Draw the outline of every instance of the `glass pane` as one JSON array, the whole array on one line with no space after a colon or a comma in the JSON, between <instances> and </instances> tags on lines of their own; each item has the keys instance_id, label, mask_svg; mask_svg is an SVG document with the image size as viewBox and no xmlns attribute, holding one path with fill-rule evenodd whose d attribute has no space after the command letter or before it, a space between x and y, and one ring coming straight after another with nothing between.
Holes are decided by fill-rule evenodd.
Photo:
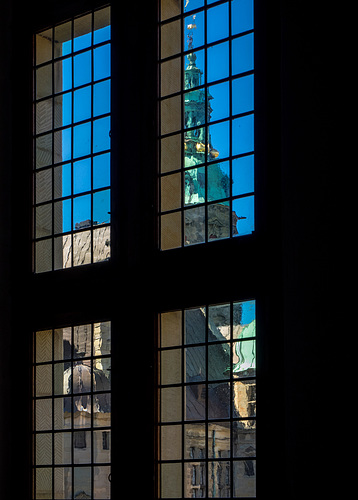
<instances>
[{"instance_id":1,"label":"glass pane","mask_svg":"<svg viewBox=\"0 0 358 500\"><path fill-rule=\"evenodd\" d=\"M224 4L208 9L207 14L207 43L214 42L229 36L229 6L228 2L224 3Z\"/></svg>"},{"instance_id":2,"label":"glass pane","mask_svg":"<svg viewBox=\"0 0 358 500\"><path fill-rule=\"evenodd\" d=\"M111 463L111 431L107 430L107 431L98 430L100 431L93 431L93 452L94 454L93 459L94 463Z\"/></svg>"},{"instance_id":3,"label":"glass pane","mask_svg":"<svg viewBox=\"0 0 358 500\"><path fill-rule=\"evenodd\" d=\"M206 464L203 462L194 462L190 463L184 463L184 474L187 479L184 484L184 494L185 498L191 498L196 497L193 495L198 495L199 498L206 498Z\"/></svg>"},{"instance_id":4,"label":"glass pane","mask_svg":"<svg viewBox=\"0 0 358 500\"><path fill-rule=\"evenodd\" d=\"M166 347L182 345L181 344L182 314L180 310L161 314L161 347Z\"/></svg>"},{"instance_id":5,"label":"glass pane","mask_svg":"<svg viewBox=\"0 0 358 500\"><path fill-rule=\"evenodd\" d=\"M194 47L199 47L205 43L205 34L204 30L205 22L205 15L203 11L198 12L198 13L184 17L183 24L183 33L185 44L185 50L189 50Z\"/></svg>"},{"instance_id":6,"label":"glass pane","mask_svg":"<svg viewBox=\"0 0 358 500\"><path fill-rule=\"evenodd\" d=\"M255 308L255 301L247 301L243 302L238 302L233 304L233 339L242 338L250 338L256 336Z\"/></svg>"},{"instance_id":7,"label":"glass pane","mask_svg":"<svg viewBox=\"0 0 358 500\"><path fill-rule=\"evenodd\" d=\"M36 242L35 246L36 266L36 272L46 272L52 269L52 240L44 240Z\"/></svg>"},{"instance_id":8,"label":"glass pane","mask_svg":"<svg viewBox=\"0 0 358 500\"><path fill-rule=\"evenodd\" d=\"M63 232L71 231L72 226L71 225L71 199L60 201L54 203L54 232L55 234Z\"/></svg>"},{"instance_id":9,"label":"glass pane","mask_svg":"<svg viewBox=\"0 0 358 500\"><path fill-rule=\"evenodd\" d=\"M222 461L218 462L209 462L208 465L210 472L208 479L208 491L209 497L214 498L220 498L224 497L229 498L230 496L230 462L226 461Z\"/></svg>"},{"instance_id":10,"label":"glass pane","mask_svg":"<svg viewBox=\"0 0 358 500\"><path fill-rule=\"evenodd\" d=\"M92 26L92 14L87 14L89 15L82 16L74 20L74 49L75 51L83 49L89 47L91 44L92 38L91 34Z\"/></svg>"},{"instance_id":11,"label":"glass pane","mask_svg":"<svg viewBox=\"0 0 358 500\"><path fill-rule=\"evenodd\" d=\"M239 458L246 457L251 457L256 455L256 420L244 420L242 421L233 422L233 457Z\"/></svg>"},{"instance_id":12,"label":"glass pane","mask_svg":"<svg viewBox=\"0 0 358 500\"><path fill-rule=\"evenodd\" d=\"M208 346L208 380L219 380L226 379L230 377L230 348L228 344L224 343L219 343Z\"/></svg>"},{"instance_id":13,"label":"glass pane","mask_svg":"<svg viewBox=\"0 0 358 500\"><path fill-rule=\"evenodd\" d=\"M91 462L91 432L87 431L81 431L77 431L73 433L73 458L74 464L85 464Z\"/></svg>"},{"instance_id":14,"label":"glass pane","mask_svg":"<svg viewBox=\"0 0 358 500\"><path fill-rule=\"evenodd\" d=\"M45 434L40 434L36 435L36 440L35 445L36 455L35 459L37 465L52 465L52 434L47 433Z\"/></svg>"},{"instance_id":15,"label":"glass pane","mask_svg":"<svg viewBox=\"0 0 358 500\"><path fill-rule=\"evenodd\" d=\"M164 211L176 209L181 206L181 174L179 173L162 177L161 182L161 210Z\"/></svg>"},{"instance_id":16,"label":"glass pane","mask_svg":"<svg viewBox=\"0 0 358 500\"><path fill-rule=\"evenodd\" d=\"M244 341L234 343L233 348L233 375L240 378L247 377L252 377L256 375L256 340L246 340Z\"/></svg>"},{"instance_id":17,"label":"glass pane","mask_svg":"<svg viewBox=\"0 0 358 500\"><path fill-rule=\"evenodd\" d=\"M202 343L206 341L206 317L205 308L197 308L193 309L185 309L185 323L184 327L185 343L188 344L193 344Z\"/></svg>"},{"instance_id":18,"label":"glass pane","mask_svg":"<svg viewBox=\"0 0 358 500\"><path fill-rule=\"evenodd\" d=\"M208 208L208 240L210 241L218 239L229 238L230 236L231 214L229 204L229 202L223 202L219 204L210 205Z\"/></svg>"},{"instance_id":19,"label":"glass pane","mask_svg":"<svg viewBox=\"0 0 358 500\"><path fill-rule=\"evenodd\" d=\"M161 217L161 247L163 251L170 248L176 248L181 246L181 222L182 216L180 212L171 214L165 215Z\"/></svg>"},{"instance_id":20,"label":"glass pane","mask_svg":"<svg viewBox=\"0 0 358 500\"><path fill-rule=\"evenodd\" d=\"M85 159L84 160L78 161L73 163L73 193L76 194L87 191L91 190L91 159Z\"/></svg>"},{"instance_id":21,"label":"glass pane","mask_svg":"<svg viewBox=\"0 0 358 500\"><path fill-rule=\"evenodd\" d=\"M208 454L209 458L230 458L231 443L230 424L229 422L210 422L208 425Z\"/></svg>"},{"instance_id":22,"label":"glass pane","mask_svg":"<svg viewBox=\"0 0 358 500\"><path fill-rule=\"evenodd\" d=\"M177 96L167 99L163 100L161 103L161 134L167 134L179 130L181 125L181 96Z\"/></svg>"},{"instance_id":23,"label":"glass pane","mask_svg":"<svg viewBox=\"0 0 358 500\"><path fill-rule=\"evenodd\" d=\"M250 196L233 200L233 211L236 215L237 220L236 225L238 235L251 234L254 230L254 196Z\"/></svg>"},{"instance_id":24,"label":"glass pane","mask_svg":"<svg viewBox=\"0 0 358 500\"><path fill-rule=\"evenodd\" d=\"M182 494L182 471L180 463L167 463L165 464L161 464L161 498L181 498Z\"/></svg>"},{"instance_id":25,"label":"glass pane","mask_svg":"<svg viewBox=\"0 0 358 500\"><path fill-rule=\"evenodd\" d=\"M254 380L244 380L242 381L238 381L233 383L233 417L250 418L256 416L256 385Z\"/></svg>"},{"instance_id":26,"label":"glass pane","mask_svg":"<svg viewBox=\"0 0 358 500\"><path fill-rule=\"evenodd\" d=\"M178 92L181 90L181 72L181 58L175 58L161 64L161 94L163 97L170 94Z\"/></svg>"},{"instance_id":27,"label":"glass pane","mask_svg":"<svg viewBox=\"0 0 358 500\"><path fill-rule=\"evenodd\" d=\"M230 418L230 383L220 383L216 384L214 383L208 385L208 419Z\"/></svg>"},{"instance_id":28,"label":"glass pane","mask_svg":"<svg viewBox=\"0 0 358 500\"><path fill-rule=\"evenodd\" d=\"M73 265L75 266L89 264L91 263L91 231L84 231L73 235ZM86 223L86 221L83 222Z\"/></svg>"},{"instance_id":29,"label":"glass pane","mask_svg":"<svg viewBox=\"0 0 358 500\"><path fill-rule=\"evenodd\" d=\"M185 387L185 420L204 420L206 417L206 388L205 384L193 384ZM199 373L198 378L203 378Z\"/></svg>"},{"instance_id":30,"label":"glass pane","mask_svg":"<svg viewBox=\"0 0 358 500\"><path fill-rule=\"evenodd\" d=\"M108 322L94 323L93 326L93 356L103 355L107 355L111 353L111 323L107 321Z\"/></svg>"},{"instance_id":31,"label":"glass pane","mask_svg":"<svg viewBox=\"0 0 358 500\"><path fill-rule=\"evenodd\" d=\"M111 29L110 25L111 21L111 17L110 6L105 8L94 12L94 44L110 40L111 36Z\"/></svg>"},{"instance_id":32,"label":"glass pane","mask_svg":"<svg viewBox=\"0 0 358 500\"><path fill-rule=\"evenodd\" d=\"M52 163L52 133L36 138L36 168L46 167Z\"/></svg>"},{"instance_id":33,"label":"glass pane","mask_svg":"<svg viewBox=\"0 0 358 500\"><path fill-rule=\"evenodd\" d=\"M178 425L172 425L170 426L162 426L160 430L161 434L160 440L161 442L161 460L180 460L182 457L181 449L182 437L182 427Z\"/></svg>"},{"instance_id":34,"label":"glass pane","mask_svg":"<svg viewBox=\"0 0 358 500\"><path fill-rule=\"evenodd\" d=\"M208 187L208 201L212 201L227 198L230 196L230 165L229 161L224 162L212 164L207 167Z\"/></svg>"},{"instance_id":35,"label":"glass pane","mask_svg":"<svg viewBox=\"0 0 358 500\"><path fill-rule=\"evenodd\" d=\"M232 34L234 35L248 30L253 28L253 0L232 0Z\"/></svg>"},{"instance_id":36,"label":"glass pane","mask_svg":"<svg viewBox=\"0 0 358 500\"><path fill-rule=\"evenodd\" d=\"M71 454L72 446L72 433L68 432L58 433L54 434L54 445L55 465L61 465L68 464L72 463L72 452Z\"/></svg>"},{"instance_id":37,"label":"glass pane","mask_svg":"<svg viewBox=\"0 0 358 500\"><path fill-rule=\"evenodd\" d=\"M175 350L163 351L161 354L160 366L161 368L161 384L164 385L181 383L181 361L182 351L178 349L173 349Z\"/></svg>"},{"instance_id":38,"label":"glass pane","mask_svg":"<svg viewBox=\"0 0 358 500\"><path fill-rule=\"evenodd\" d=\"M205 207L197 207L199 208L190 209L185 211L185 245L190 245L205 242Z\"/></svg>"},{"instance_id":39,"label":"glass pane","mask_svg":"<svg viewBox=\"0 0 358 500\"><path fill-rule=\"evenodd\" d=\"M111 427L111 396L108 392L107 394L100 394L95 396L94 399L92 413L93 411L93 427Z\"/></svg>"},{"instance_id":40,"label":"glass pane","mask_svg":"<svg viewBox=\"0 0 358 500\"><path fill-rule=\"evenodd\" d=\"M110 201L110 190L105 190L93 194L93 224L102 224L110 222L110 214L111 210Z\"/></svg>"},{"instance_id":41,"label":"glass pane","mask_svg":"<svg viewBox=\"0 0 358 500\"><path fill-rule=\"evenodd\" d=\"M230 101L229 86L229 82L225 82L220 84L209 86L207 92L207 98L210 102L210 106L208 112L208 120L214 121L229 117L230 109L229 111Z\"/></svg>"},{"instance_id":42,"label":"glass pane","mask_svg":"<svg viewBox=\"0 0 358 500\"><path fill-rule=\"evenodd\" d=\"M197 347L191 347L185 349L185 382L196 382L205 380L206 376L206 350L205 346L201 346Z\"/></svg>"},{"instance_id":43,"label":"glass pane","mask_svg":"<svg viewBox=\"0 0 358 500\"><path fill-rule=\"evenodd\" d=\"M98 48L93 50L94 56L94 81L99 80L104 78L108 78L110 75L110 61L111 53L110 51L111 47L109 43Z\"/></svg>"},{"instance_id":44,"label":"glass pane","mask_svg":"<svg viewBox=\"0 0 358 500\"><path fill-rule=\"evenodd\" d=\"M42 237L51 235L52 231L52 204L46 204L36 208L36 237Z\"/></svg>"},{"instance_id":45,"label":"glass pane","mask_svg":"<svg viewBox=\"0 0 358 500\"><path fill-rule=\"evenodd\" d=\"M57 430L70 429L72 426L71 418L72 412L72 402L70 397L65 397L63 398L58 398L54 399L54 428Z\"/></svg>"},{"instance_id":46,"label":"glass pane","mask_svg":"<svg viewBox=\"0 0 358 500\"><path fill-rule=\"evenodd\" d=\"M72 22L70 21L55 27L55 35L54 54L55 58L58 57L69 54L72 49L72 42L71 38L72 34Z\"/></svg>"},{"instance_id":47,"label":"glass pane","mask_svg":"<svg viewBox=\"0 0 358 500\"><path fill-rule=\"evenodd\" d=\"M184 199L185 205L189 205L201 203L205 202L206 197L205 186L206 182L205 177L205 167L200 167L202 168L192 169L185 171L185 186Z\"/></svg>"},{"instance_id":48,"label":"glass pane","mask_svg":"<svg viewBox=\"0 0 358 500\"><path fill-rule=\"evenodd\" d=\"M87 123L76 126L73 130L74 138L74 150L73 154L74 158L76 158L90 154L91 150L91 123Z\"/></svg>"},{"instance_id":49,"label":"glass pane","mask_svg":"<svg viewBox=\"0 0 358 500\"><path fill-rule=\"evenodd\" d=\"M36 375L36 397L52 396L52 365L40 365L36 367L35 377Z\"/></svg>"},{"instance_id":50,"label":"glass pane","mask_svg":"<svg viewBox=\"0 0 358 500\"><path fill-rule=\"evenodd\" d=\"M93 189L96 189L109 186L110 184L110 153L100 155L93 157Z\"/></svg>"},{"instance_id":51,"label":"glass pane","mask_svg":"<svg viewBox=\"0 0 358 500\"><path fill-rule=\"evenodd\" d=\"M223 304L219 305L215 305L209 306L208 311L208 315L209 327L210 329L209 334L208 341L217 341L230 340L230 327L231 321L230 304Z\"/></svg>"},{"instance_id":52,"label":"glass pane","mask_svg":"<svg viewBox=\"0 0 358 500\"><path fill-rule=\"evenodd\" d=\"M111 468L108 466L96 466L93 470L94 473L93 496L94 499L99 499L103 500L111 498Z\"/></svg>"},{"instance_id":53,"label":"glass pane","mask_svg":"<svg viewBox=\"0 0 358 500\"><path fill-rule=\"evenodd\" d=\"M111 129L110 117L106 117L101 119L100 119L93 122L93 151L94 153L110 149L110 127Z\"/></svg>"},{"instance_id":54,"label":"glass pane","mask_svg":"<svg viewBox=\"0 0 358 500\"><path fill-rule=\"evenodd\" d=\"M67 93L60 95L54 97L54 127L57 128L62 126L66 126L71 124L72 118L72 93Z\"/></svg>"},{"instance_id":55,"label":"glass pane","mask_svg":"<svg viewBox=\"0 0 358 500\"><path fill-rule=\"evenodd\" d=\"M254 191L254 155L250 155L240 158L234 159L232 162L232 177L233 181L232 186L232 192L233 196L249 193Z\"/></svg>"},{"instance_id":56,"label":"glass pane","mask_svg":"<svg viewBox=\"0 0 358 500\"><path fill-rule=\"evenodd\" d=\"M72 266L72 238L70 234L66 236L54 238L54 269L62 269L67 268Z\"/></svg>"},{"instance_id":57,"label":"glass pane","mask_svg":"<svg viewBox=\"0 0 358 500\"><path fill-rule=\"evenodd\" d=\"M111 87L110 80L106 80L97 84L93 86L93 97L94 103L93 116L98 116L102 114L109 113L110 111L110 89Z\"/></svg>"},{"instance_id":58,"label":"glass pane","mask_svg":"<svg viewBox=\"0 0 358 500\"><path fill-rule=\"evenodd\" d=\"M51 99L47 99L36 104L36 133L38 134L46 132L52 129L52 116L53 102L52 97Z\"/></svg>"},{"instance_id":59,"label":"glass pane","mask_svg":"<svg viewBox=\"0 0 358 500\"><path fill-rule=\"evenodd\" d=\"M201 459L206 457L206 427L205 423L191 423L184 426L184 458L189 459Z\"/></svg>"},{"instance_id":60,"label":"glass pane","mask_svg":"<svg viewBox=\"0 0 358 500\"><path fill-rule=\"evenodd\" d=\"M225 42L220 44L212 46L207 49L207 78L208 82L213 82L225 78L229 76L229 42Z\"/></svg>"},{"instance_id":61,"label":"glass pane","mask_svg":"<svg viewBox=\"0 0 358 500\"><path fill-rule=\"evenodd\" d=\"M35 481L36 495L36 499L46 499L52 497L52 468L37 468L35 472Z\"/></svg>"},{"instance_id":62,"label":"glass pane","mask_svg":"<svg viewBox=\"0 0 358 500\"><path fill-rule=\"evenodd\" d=\"M171 422L181 420L181 411L182 407L181 398L181 387L171 387L169 388L165 388L160 390L161 404L161 422Z\"/></svg>"},{"instance_id":63,"label":"glass pane","mask_svg":"<svg viewBox=\"0 0 358 500\"><path fill-rule=\"evenodd\" d=\"M93 262L98 262L103 261L109 259L110 255L110 248L111 242L110 227L106 227L93 230Z\"/></svg>"},{"instance_id":64,"label":"glass pane","mask_svg":"<svg viewBox=\"0 0 358 500\"><path fill-rule=\"evenodd\" d=\"M208 157L208 161L214 160L218 157L223 158L229 156L230 152L230 121L223 121L225 122L218 123L214 125L209 125L209 142Z\"/></svg>"},{"instance_id":65,"label":"glass pane","mask_svg":"<svg viewBox=\"0 0 358 500\"><path fill-rule=\"evenodd\" d=\"M243 117L232 120L232 152L234 155L254 151L254 115L248 115Z\"/></svg>"},{"instance_id":66,"label":"glass pane","mask_svg":"<svg viewBox=\"0 0 358 500\"><path fill-rule=\"evenodd\" d=\"M248 71L253 70L254 66L254 60L253 33L232 40L232 75Z\"/></svg>"},{"instance_id":67,"label":"glass pane","mask_svg":"<svg viewBox=\"0 0 358 500\"><path fill-rule=\"evenodd\" d=\"M72 468L68 467L57 467L54 471L54 480L55 484L54 491L54 499L68 500L72 500Z\"/></svg>"},{"instance_id":68,"label":"glass pane","mask_svg":"<svg viewBox=\"0 0 358 500\"><path fill-rule=\"evenodd\" d=\"M78 55L73 58L74 64L74 85L75 87L90 83L91 82L92 74L91 67L92 69L91 58L91 51L87 51Z\"/></svg>"},{"instance_id":69,"label":"glass pane","mask_svg":"<svg viewBox=\"0 0 358 500\"><path fill-rule=\"evenodd\" d=\"M67 394L71 393L71 367L70 363L56 363L54 366L54 389L53 391L55 395Z\"/></svg>"},{"instance_id":70,"label":"glass pane","mask_svg":"<svg viewBox=\"0 0 358 500\"><path fill-rule=\"evenodd\" d=\"M35 406L35 413L36 417L35 424L35 430L37 431L52 430L52 399L41 399L36 401Z\"/></svg>"},{"instance_id":71,"label":"glass pane","mask_svg":"<svg viewBox=\"0 0 358 500\"><path fill-rule=\"evenodd\" d=\"M48 29L36 35L36 64L38 65L46 62L52 59L52 29Z\"/></svg>"},{"instance_id":72,"label":"glass pane","mask_svg":"<svg viewBox=\"0 0 358 500\"><path fill-rule=\"evenodd\" d=\"M52 330L47 330L45 331L40 331L36 333L36 363L46 362L52 360Z\"/></svg>"},{"instance_id":73,"label":"glass pane","mask_svg":"<svg viewBox=\"0 0 358 500\"><path fill-rule=\"evenodd\" d=\"M244 497L249 498L256 498L256 460L247 460L245 461L233 461L233 476L234 480L233 487L233 494L234 498L240 498Z\"/></svg>"},{"instance_id":74,"label":"glass pane","mask_svg":"<svg viewBox=\"0 0 358 500\"><path fill-rule=\"evenodd\" d=\"M237 114L246 112L254 110L254 75L248 75L248 76L236 79L232 81L232 113Z\"/></svg>"},{"instance_id":75,"label":"glass pane","mask_svg":"<svg viewBox=\"0 0 358 500\"><path fill-rule=\"evenodd\" d=\"M73 203L73 227L76 229L81 229L87 227L91 225L91 195L85 195L74 198Z\"/></svg>"},{"instance_id":76,"label":"glass pane","mask_svg":"<svg viewBox=\"0 0 358 500\"><path fill-rule=\"evenodd\" d=\"M36 99L40 99L52 95L52 65L50 64L37 69L36 72Z\"/></svg>"},{"instance_id":77,"label":"glass pane","mask_svg":"<svg viewBox=\"0 0 358 500\"><path fill-rule=\"evenodd\" d=\"M74 467L74 492L81 492L83 498L92 498L92 480L91 467Z\"/></svg>"},{"instance_id":78,"label":"glass pane","mask_svg":"<svg viewBox=\"0 0 358 500\"><path fill-rule=\"evenodd\" d=\"M180 20L163 25L161 28L161 57L165 58L175 54L179 53L181 49L181 35Z\"/></svg>"},{"instance_id":79,"label":"glass pane","mask_svg":"<svg viewBox=\"0 0 358 500\"><path fill-rule=\"evenodd\" d=\"M161 144L161 172L164 173L179 169L181 166L181 159L182 139L181 134L178 134L162 139Z\"/></svg>"},{"instance_id":80,"label":"glass pane","mask_svg":"<svg viewBox=\"0 0 358 500\"><path fill-rule=\"evenodd\" d=\"M203 84L205 81L205 50L198 50L188 53L184 59L184 89L191 89Z\"/></svg>"},{"instance_id":81,"label":"glass pane","mask_svg":"<svg viewBox=\"0 0 358 500\"><path fill-rule=\"evenodd\" d=\"M77 122L91 118L91 88L92 87L88 86L77 90L74 93L74 114L73 118L74 122Z\"/></svg>"},{"instance_id":82,"label":"glass pane","mask_svg":"<svg viewBox=\"0 0 358 500\"><path fill-rule=\"evenodd\" d=\"M36 203L40 203L52 200L52 171L53 170L49 169L41 171L36 174Z\"/></svg>"}]
</instances>

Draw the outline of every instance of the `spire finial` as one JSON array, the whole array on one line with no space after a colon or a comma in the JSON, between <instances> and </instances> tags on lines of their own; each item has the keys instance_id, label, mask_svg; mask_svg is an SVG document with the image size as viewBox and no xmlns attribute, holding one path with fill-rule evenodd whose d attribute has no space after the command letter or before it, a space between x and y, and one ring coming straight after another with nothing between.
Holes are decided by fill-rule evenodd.
<instances>
[{"instance_id":1,"label":"spire finial","mask_svg":"<svg viewBox=\"0 0 358 500\"><path fill-rule=\"evenodd\" d=\"M194 22L187 24L188 33L187 36L188 44L188 48L190 51L193 47L193 37L192 30L197 28L196 24L195 23L196 14L195 14L191 16Z\"/></svg>"}]
</instances>

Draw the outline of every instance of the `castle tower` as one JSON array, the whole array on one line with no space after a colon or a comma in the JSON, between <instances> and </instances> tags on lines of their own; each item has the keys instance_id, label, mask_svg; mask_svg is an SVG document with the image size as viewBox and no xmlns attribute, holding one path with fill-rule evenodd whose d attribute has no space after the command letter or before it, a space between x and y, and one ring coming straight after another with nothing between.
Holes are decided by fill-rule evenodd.
<instances>
[{"instance_id":1,"label":"castle tower","mask_svg":"<svg viewBox=\"0 0 358 500\"><path fill-rule=\"evenodd\" d=\"M184 161L185 171L184 202L186 207L216 200L227 200L230 196L230 178L221 167L219 158L220 152L214 147L209 129L212 109L211 104L213 97L207 88L203 87L203 71L196 65L197 57L193 50L186 57L187 62L184 72L184 121ZM236 213L229 214L230 209L228 201L208 206L208 239L225 238L230 237L230 223L233 227L233 234L237 234L236 224L237 218ZM188 244L204 241L205 215L205 210L187 210L185 214L185 239ZM196 24L188 24L188 50L193 49L193 41L192 30L196 28Z\"/></svg>"}]
</instances>

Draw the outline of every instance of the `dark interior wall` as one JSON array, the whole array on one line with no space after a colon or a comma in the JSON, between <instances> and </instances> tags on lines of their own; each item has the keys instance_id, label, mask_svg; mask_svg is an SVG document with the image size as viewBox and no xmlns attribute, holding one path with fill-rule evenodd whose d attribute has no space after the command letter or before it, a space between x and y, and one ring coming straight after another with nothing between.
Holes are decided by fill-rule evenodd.
<instances>
[{"instance_id":1,"label":"dark interior wall","mask_svg":"<svg viewBox=\"0 0 358 500\"><path fill-rule=\"evenodd\" d=\"M283 373L276 373L283 383L282 393L278 396L284 400L284 415L278 416L282 433L282 450L274 452L281 460L271 469L277 473L268 486L269 492L285 499L322 497L322 491L343 490L347 480L340 470L343 435L352 431L344 428L339 431L337 422L346 415L348 403L344 403L342 373L336 369L343 347L336 352L335 343L345 314L338 304L343 289L336 284L344 250L340 236L342 229L342 192L336 187L342 169L334 150L338 146L337 131L340 124L333 115L339 104L337 93L339 50L336 46L337 37L334 11L306 2L282 2L279 8L280 52L280 149L277 154L280 163L281 209L278 215L282 231L282 304L277 304L283 319L284 353ZM29 348L22 349L31 311L27 310L31 293L29 271L31 264L29 260L31 203L29 157L30 146L23 138L29 139L31 86L30 71L31 47L26 48L25 41L31 43L31 31L41 23L56 2L33 2L18 9L13 1L2 0L1 5L0 45L2 49L0 79L0 320L1 350L0 377L0 497L11 498L15 490L20 498L28 498L29 421L27 409L21 394L27 394L29 381ZM73 6L88 8L89 1L64 2L58 15L66 17Z\"/></svg>"},{"instance_id":2,"label":"dark interior wall","mask_svg":"<svg viewBox=\"0 0 358 500\"><path fill-rule=\"evenodd\" d=\"M345 196L341 190L342 173L345 169L343 158L338 152L342 145L339 138L339 130L343 121L337 119L337 110L345 105L341 87L340 62L341 55L339 21L335 17L339 11L331 5L322 7L321 2L282 2L281 15L281 39L282 173L283 272L285 363L285 476L288 498L322 498L326 494L333 498L334 494L342 494L349 482L340 467L337 457L344 453L344 440L338 429L337 420L344 410L342 403L345 384L341 378L342 372L347 372L348 362L342 352L345 341L342 330L347 317L347 307L340 307L345 293L338 280L345 251L344 224L348 216L343 201Z\"/></svg>"}]
</instances>

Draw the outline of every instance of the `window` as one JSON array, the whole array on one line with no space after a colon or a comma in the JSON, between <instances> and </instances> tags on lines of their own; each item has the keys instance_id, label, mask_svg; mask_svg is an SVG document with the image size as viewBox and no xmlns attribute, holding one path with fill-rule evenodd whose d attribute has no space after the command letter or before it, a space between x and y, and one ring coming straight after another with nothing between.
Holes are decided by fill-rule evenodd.
<instances>
[{"instance_id":1,"label":"window","mask_svg":"<svg viewBox=\"0 0 358 500\"><path fill-rule=\"evenodd\" d=\"M161 313L160 318L158 359L159 363L158 407L159 423L159 466L158 489L160 498L254 497L256 490L256 326L255 300L211 305Z\"/></svg>"},{"instance_id":2,"label":"window","mask_svg":"<svg viewBox=\"0 0 358 500\"><path fill-rule=\"evenodd\" d=\"M48 498L110 498L110 469L111 465L110 442L111 414L111 322L100 322L39 331L34 334L33 431L33 478L33 499Z\"/></svg>"},{"instance_id":3,"label":"window","mask_svg":"<svg viewBox=\"0 0 358 500\"><path fill-rule=\"evenodd\" d=\"M38 273L107 260L110 256L111 239L110 234L111 206L110 197L111 131L111 42L110 8L107 7L54 26L40 32L35 36L34 67L34 250L34 270Z\"/></svg>"},{"instance_id":4,"label":"window","mask_svg":"<svg viewBox=\"0 0 358 500\"><path fill-rule=\"evenodd\" d=\"M250 234L255 231L254 208L254 67L253 0L239 0L215 2L202 0L176 1L162 0L161 8L159 64L160 80L159 106L160 110L159 140L160 202L160 248L164 250Z\"/></svg>"}]
</instances>

